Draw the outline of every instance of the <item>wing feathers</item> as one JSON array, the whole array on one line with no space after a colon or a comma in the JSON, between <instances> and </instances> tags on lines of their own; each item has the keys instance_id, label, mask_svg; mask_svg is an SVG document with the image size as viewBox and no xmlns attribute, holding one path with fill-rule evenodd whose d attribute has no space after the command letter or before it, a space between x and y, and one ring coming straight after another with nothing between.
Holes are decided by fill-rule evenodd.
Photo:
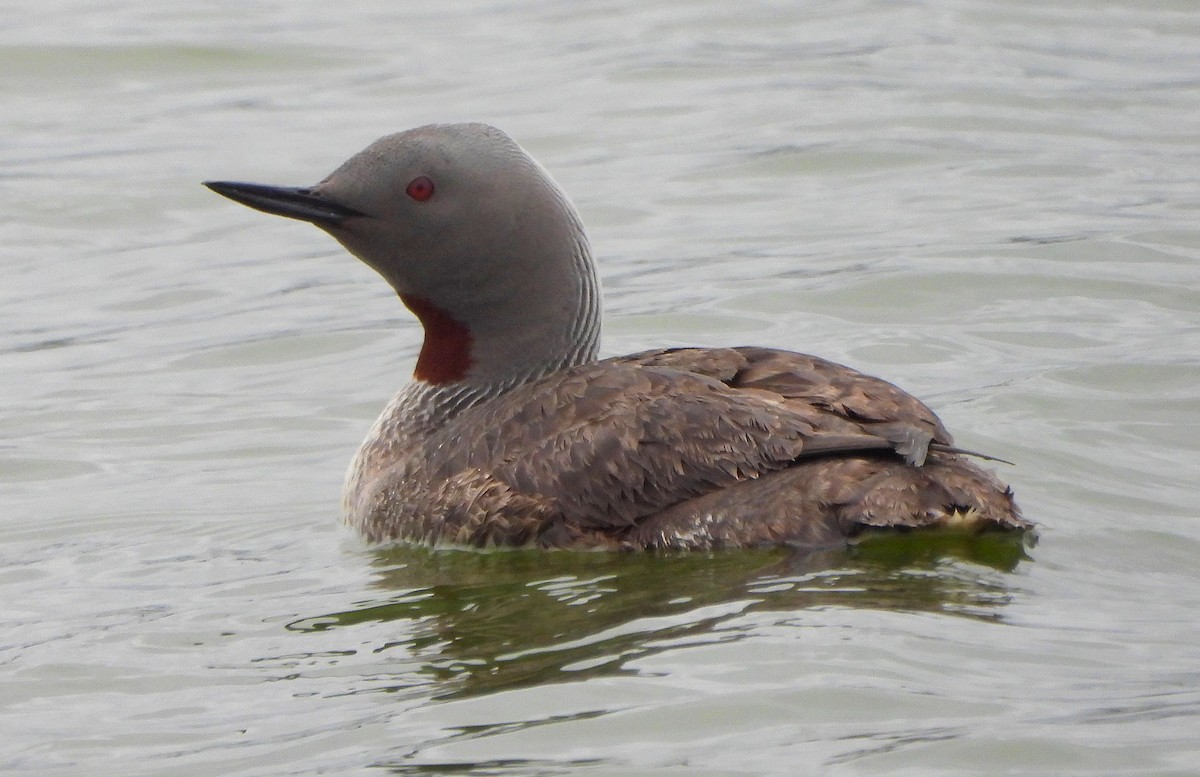
<instances>
[{"instance_id":1,"label":"wing feathers","mask_svg":"<svg viewBox=\"0 0 1200 777\"><path fill-rule=\"evenodd\" d=\"M442 515L443 536L476 544L501 541L570 544L582 542L672 545L733 544L738 531L748 541L816 542L870 525L911 525L961 507L986 515L1017 514L999 481L944 449L953 442L936 416L920 402L891 384L815 357L757 348L656 350L565 370L465 411L439 431L413 460L387 475L393 501L407 499L405 510ZM694 540L672 544L663 539L673 534ZM438 533L434 524L421 524L424 535ZM421 483L442 484L422 496ZM409 484L415 496L397 496ZM707 531L696 526L707 515Z\"/></svg>"}]
</instances>

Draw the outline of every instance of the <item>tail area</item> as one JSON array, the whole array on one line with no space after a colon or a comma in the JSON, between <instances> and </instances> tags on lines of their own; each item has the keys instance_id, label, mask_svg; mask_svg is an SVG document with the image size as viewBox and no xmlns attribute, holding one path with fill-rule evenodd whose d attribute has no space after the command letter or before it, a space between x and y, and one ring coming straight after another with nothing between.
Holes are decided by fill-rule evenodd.
<instances>
[{"instance_id":1,"label":"tail area","mask_svg":"<svg viewBox=\"0 0 1200 777\"><path fill-rule=\"evenodd\" d=\"M998 478L959 455L932 449L923 467L913 467L892 456L833 457L801 462L791 467L674 505L633 529L626 540L631 547L702 548L787 544L812 548L836 546L870 529L949 529L965 532L1028 532L1034 525L1023 519L1010 491Z\"/></svg>"}]
</instances>

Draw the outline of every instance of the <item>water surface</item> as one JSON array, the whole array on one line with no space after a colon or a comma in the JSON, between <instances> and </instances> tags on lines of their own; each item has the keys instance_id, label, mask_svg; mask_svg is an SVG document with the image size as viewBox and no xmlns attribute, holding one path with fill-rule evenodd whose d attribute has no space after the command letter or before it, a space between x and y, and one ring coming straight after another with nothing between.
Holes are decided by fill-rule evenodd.
<instances>
[{"instance_id":1,"label":"water surface","mask_svg":"<svg viewBox=\"0 0 1200 777\"><path fill-rule=\"evenodd\" d=\"M1188 2L1035 3L962 0L946 3L439 3L142 4L77 0L6 12L0 36L0 237L0 603L0 771L17 774L466 774L483 775L1200 774L1199 518L1200 386L1200 13ZM336 525L341 474L370 421L410 371L421 333L384 284L317 231L234 207L198 186L210 178L310 185L376 136L429 121L469 120L497 123L533 152L573 195L589 227L606 291L605 349L611 354L660 345L752 343L810 351L895 380L935 406L963 445L1016 462L1002 471L1042 533L1034 549L962 541L886 542L807 559L769 551L660 557L577 553L474 553L367 548Z\"/></svg>"}]
</instances>

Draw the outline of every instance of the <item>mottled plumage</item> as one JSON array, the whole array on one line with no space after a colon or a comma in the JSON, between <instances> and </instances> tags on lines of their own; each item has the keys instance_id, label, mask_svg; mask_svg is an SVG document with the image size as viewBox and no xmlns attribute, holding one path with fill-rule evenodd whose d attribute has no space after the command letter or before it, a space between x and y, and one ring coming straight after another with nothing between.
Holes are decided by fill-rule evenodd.
<instances>
[{"instance_id":1,"label":"mottled plumage","mask_svg":"<svg viewBox=\"0 0 1200 777\"><path fill-rule=\"evenodd\" d=\"M965 519L977 528L1020 529L1028 527L1018 516L1008 489L960 454L932 451L921 467L906 464L894 439L924 438L948 447L952 441L932 411L894 386L816 357L758 348L688 349L645 352L565 369L463 412L367 482L349 514L372 540L392 537L473 545L533 543L546 546L701 548L769 544L829 545L870 527L950 525Z\"/></svg>"},{"instance_id":2,"label":"mottled plumage","mask_svg":"<svg viewBox=\"0 0 1200 777\"><path fill-rule=\"evenodd\" d=\"M252 207L318 224L383 275L425 325L426 339L412 380L385 409L351 465L344 498L346 518L371 540L401 539L430 543L621 548L707 548L779 544L832 546L871 528L957 527L972 531L1029 529L1005 485L959 452L938 418L921 402L890 383L816 357L764 348L666 349L596 361L601 306L590 249L572 205L543 170L503 133L483 125L429 126L381 139L312 189L287 189L254 184L214 183L212 188Z\"/></svg>"}]
</instances>

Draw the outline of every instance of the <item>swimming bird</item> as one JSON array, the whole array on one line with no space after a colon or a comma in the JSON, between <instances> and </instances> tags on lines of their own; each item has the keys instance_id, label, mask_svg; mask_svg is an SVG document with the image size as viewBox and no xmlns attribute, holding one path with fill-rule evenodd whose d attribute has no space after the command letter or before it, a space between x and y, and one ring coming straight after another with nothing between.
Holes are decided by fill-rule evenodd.
<instances>
[{"instance_id":1,"label":"swimming bird","mask_svg":"<svg viewBox=\"0 0 1200 777\"><path fill-rule=\"evenodd\" d=\"M538 163L504 132L483 124L428 125L380 138L314 186L301 188L223 181L205 182L210 189L254 209L315 224L384 277L423 326L424 338L411 380L388 404L351 462L343 497L344 518L370 540L402 540L419 543L629 549L703 549L773 545L832 547L869 530L938 527L1019 532L1029 530L1008 487L958 449L935 413L893 384L815 356L757 347L660 349L600 360L601 301L597 273L581 220L567 196Z\"/></svg>"}]
</instances>

